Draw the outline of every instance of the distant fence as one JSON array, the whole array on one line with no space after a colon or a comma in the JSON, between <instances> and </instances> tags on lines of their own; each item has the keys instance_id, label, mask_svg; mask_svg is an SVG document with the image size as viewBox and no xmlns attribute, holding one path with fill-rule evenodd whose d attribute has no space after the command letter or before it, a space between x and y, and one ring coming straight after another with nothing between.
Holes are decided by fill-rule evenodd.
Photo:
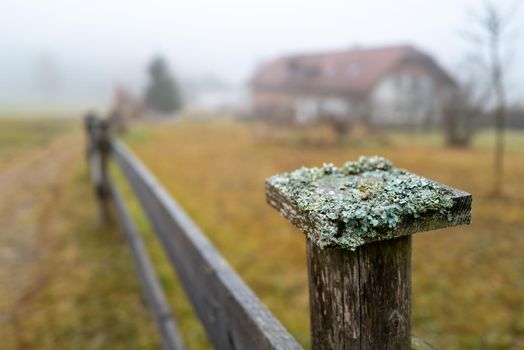
<instances>
[{"instance_id":1,"label":"distant fence","mask_svg":"<svg viewBox=\"0 0 524 350\"><path fill-rule=\"evenodd\" d=\"M300 346L233 270L205 236L154 177L123 144L108 137L108 124L91 116L85 119L89 142L88 153L92 181L98 195L102 220L108 220L110 213L110 201L114 204L119 222L130 243L147 302L162 338L163 348L168 349L184 349L176 325L141 239L122 198L107 170L109 155L113 156L137 196L180 279L188 297L205 328L211 342L217 349L300 349Z\"/></svg>"},{"instance_id":2,"label":"distant fence","mask_svg":"<svg viewBox=\"0 0 524 350\"><path fill-rule=\"evenodd\" d=\"M214 348L231 350L248 349L301 349L301 347L234 271L202 232L141 162L120 142L110 138L108 122L89 114L85 119L88 142L87 153L91 182L95 188L100 207L100 219L107 222L114 212L129 243L147 303L161 337L163 348L176 350L184 348L177 326L140 235L121 195L108 171L108 162L112 158L120 168L142 206L187 295ZM411 236L406 236L364 245L355 252L317 248L308 240L308 264L313 349L431 349L428 344L418 339L411 339ZM467 209L467 194L457 192L458 207ZM276 197L268 199L272 205L290 211L289 206ZM413 233L424 229L417 222L413 229L402 227L404 231ZM469 221L469 211L453 224ZM447 224L432 222L433 229Z\"/></svg>"}]
</instances>

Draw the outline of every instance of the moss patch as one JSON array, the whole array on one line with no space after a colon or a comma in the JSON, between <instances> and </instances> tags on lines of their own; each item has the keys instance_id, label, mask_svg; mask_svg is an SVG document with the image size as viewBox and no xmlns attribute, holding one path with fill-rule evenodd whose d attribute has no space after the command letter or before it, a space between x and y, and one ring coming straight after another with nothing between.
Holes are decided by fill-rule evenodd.
<instances>
[{"instance_id":1,"label":"moss patch","mask_svg":"<svg viewBox=\"0 0 524 350\"><path fill-rule=\"evenodd\" d=\"M453 205L452 195L449 190L434 182L401 169L394 168L390 162L382 157L361 157L355 162L348 162L339 168L331 164L324 164L323 167L303 168L269 178L267 182L292 202L309 223L303 227L315 227L315 232L305 232L319 247L336 246L353 250L357 247L371 241L386 239L394 236L394 230L404 218L416 219L423 216L438 214L451 220L450 210Z\"/></svg>"}]
</instances>

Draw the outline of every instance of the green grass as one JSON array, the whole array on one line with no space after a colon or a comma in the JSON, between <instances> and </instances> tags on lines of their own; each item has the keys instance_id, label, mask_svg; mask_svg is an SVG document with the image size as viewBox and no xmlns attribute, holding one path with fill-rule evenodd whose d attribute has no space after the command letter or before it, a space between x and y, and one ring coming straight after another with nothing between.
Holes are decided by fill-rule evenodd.
<instances>
[{"instance_id":1,"label":"green grass","mask_svg":"<svg viewBox=\"0 0 524 350\"><path fill-rule=\"evenodd\" d=\"M513 131L506 131L505 140L506 148L508 152L514 153L518 153L522 154L524 151L524 141L523 132ZM495 134L493 130L484 130L475 135L473 141L473 145L475 149L489 150L493 149L495 142Z\"/></svg>"},{"instance_id":2,"label":"green grass","mask_svg":"<svg viewBox=\"0 0 524 350\"><path fill-rule=\"evenodd\" d=\"M389 143L398 146L407 146L410 144L421 145L430 145L438 148L445 144L445 138L443 134L435 132L431 132L415 131L411 133L403 131L395 131L382 134L379 138L375 138L375 142L381 139L385 144ZM484 129L476 133L472 139L472 149L478 150L489 151L493 149L495 142L495 133L493 129ZM506 150L511 153L515 152L520 153L524 152L524 132L520 131L510 130L506 132L505 138Z\"/></svg>"},{"instance_id":3,"label":"green grass","mask_svg":"<svg viewBox=\"0 0 524 350\"><path fill-rule=\"evenodd\" d=\"M39 147L46 144L55 139L59 136L71 131L74 126L79 124L77 120L61 118L0 118L0 168L7 163L14 160L25 152Z\"/></svg>"}]
</instances>

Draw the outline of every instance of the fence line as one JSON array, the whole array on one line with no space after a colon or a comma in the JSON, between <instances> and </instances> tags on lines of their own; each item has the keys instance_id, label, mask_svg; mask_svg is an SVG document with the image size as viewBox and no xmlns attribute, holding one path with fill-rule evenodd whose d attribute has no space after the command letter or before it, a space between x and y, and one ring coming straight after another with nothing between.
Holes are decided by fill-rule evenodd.
<instances>
[{"instance_id":1,"label":"fence line","mask_svg":"<svg viewBox=\"0 0 524 350\"><path fill-rule=\"evenodd\" d=\"M174 268L196 313L206 330L209 339L217 349L302 349L296 341L236 273L201 231L142 163L121 142L107 139L108 153L117 163L137 197ZM107 219L106 206L107 195L104 189L108 188L123 230L129 238L150 310L161 334L165 349L180 349L182 344L159 284L143 245L127 211L121 196L107 172L107 164L101 164L110 158L97 155L99 145L106 145L101 139L108 134L100 131L100 124L95 122L95 126L88 128L91 152L89 161L91 174L101 206L100 218Z\"/></svg>"},{"instance_id":2,"label":"fence line","mask_svg":"<svg viewBox=\"0 0 524 350\"><path fill-rule=\"evenodd\" d=\"M219 349L296 349L301 347L296 342L233 270L211 243L140 161L129 152L123 144L114 141L112 149L114 157L140 201L184 287L186 292L207 332L212 343Z\"/></svg>"},{"instance_id":3,"label":"fence line","mask_svg":"<svg viewBox=\"0 0 524 350\"><path fill-rule=\"evenodd\" d=\"M132 220L128 210L120 193L112 180L109 183L110 192L114 202L118 219L131 249L137 271L145 296L146 302L154 319L158 330L161 336L163 349L170 350L183 350L184 348L174 319L160 284L157 278L152 264L139 233L136 228Z\"/></svg>"},{"instance_id":4,"label":"fence line","mask_svg":"<svg viewBox=\"0 0 524 350\"><path fill-rule=\"evenodd\" d=\"M108 172L108 161L114 159L133 190L149 220L212 344L218 349L234 350L243 349L301 349L301 347L234 271L205 235L142 163L120 142L109 137L108 124L91 115L86 118L86 130L88 134L88 162L94 187L100 204L100 219L109 222L112 207L116 207L115 213L130 245L148 306L161 336L164 349L179 350L183 347L176 325L144 245L121 196ZM450 193L452 204L447 215L436 212L416 217L401 217L398 227L384 232L352 251L338 247L320 248L312 238L321 236L327 225L337 224L337 234L343 235L344 224L322 221L322 213L312 212L298 204L297 192L284 189L286 182L284 178L274 177L266 182L266 200L292 223L307 234L307 252L312 344L314 349L432 349L427 343L411 336L411 234L455 225L468 224L471 218L471 194L437 184ZM316 178L318 188L341 191L338 196L349 202L354 199L338 187Z\"/></svg>"}]
</instances>

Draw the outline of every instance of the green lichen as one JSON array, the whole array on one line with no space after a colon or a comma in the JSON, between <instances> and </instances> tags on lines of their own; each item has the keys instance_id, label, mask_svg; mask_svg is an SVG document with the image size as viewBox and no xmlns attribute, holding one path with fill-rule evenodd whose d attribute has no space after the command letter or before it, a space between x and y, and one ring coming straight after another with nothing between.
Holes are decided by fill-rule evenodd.
<instances>
[{"instance_id":1,"label":"green lichen","mask_svg":"<svg viewBox=\"0 0 524 350\"><path fill-rule=\"evenodd\" d=\"M449 190L434 182L401 169L394 168L389 161L381 157L361 157L355 162L348 162L339 168L331 164L325 164L319 168L302 168L292 172L274 176L268 180L268 184L274 187L285 197L291 200L300 213L308 221L299 227L320 247L335 246L353 249L367 242L394 237L394 231L404 219L416 219L422 216L437 215L451 219L450 209L453 205L452 195Z\"/></svg>"}]
</instances>

